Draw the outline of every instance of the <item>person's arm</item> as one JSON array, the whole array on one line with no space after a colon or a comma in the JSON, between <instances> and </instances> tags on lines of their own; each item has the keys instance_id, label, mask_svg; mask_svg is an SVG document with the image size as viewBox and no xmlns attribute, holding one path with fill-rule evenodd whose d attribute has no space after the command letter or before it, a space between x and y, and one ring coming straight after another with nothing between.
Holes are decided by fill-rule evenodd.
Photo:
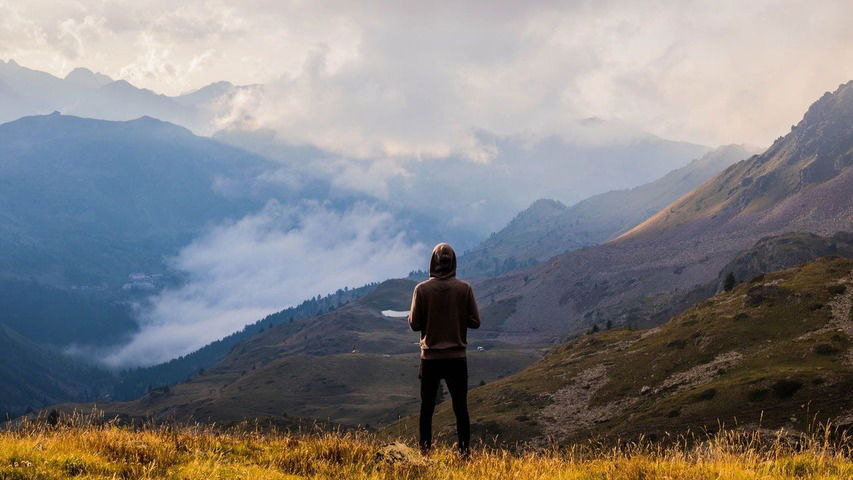
<instances>
[{"instance_id":1,"label":"person's arm","mask_svg":"<svg viewBox=\"0 0 853 480\"><path fill-rule=\"evenodd\" d=\"M469 305L469 316L467 320L466 325L468 328L475 329L479 328L481 323L478 309L473 290L469 285L468 297Z\"/></svg>"},{"instance_id":2,"label":"person's arm","mask_svg":"<svg viewBox=\"0 0 853 480\"><path fill-rule=\"evenodd\" d=\"M408 317L408 321L410 328L414 331L421 331L423 328L424 317L423 308L423 300L419 298L418 292L418 288L416 287L413 292L412 300Z\"/></svg>"}]
</instances>

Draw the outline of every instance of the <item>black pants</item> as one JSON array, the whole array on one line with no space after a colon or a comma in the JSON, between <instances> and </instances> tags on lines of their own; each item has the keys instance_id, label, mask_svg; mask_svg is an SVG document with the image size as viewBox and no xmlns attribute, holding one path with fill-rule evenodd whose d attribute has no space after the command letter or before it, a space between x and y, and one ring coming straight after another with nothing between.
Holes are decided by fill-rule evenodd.
<instances>
[{"instance_id":1,"label":"black pants","mask_svg":"<svg viewBox=\"0 0 853 480\"><path fill-rule=\"evenodd\" d=\"M470 423L467 405L467 386L468 382L467 359L463 357L450 359L421 360L419 377L421 381L421 403L419 423L420 445L422 449L427 450L431 448L432 440L432 419L435 407L435 402L441 379L444 379L450 394L454 413L456 418L458 445L460 452L467 455L470 439Z\"/></svg>"}]
</instances>

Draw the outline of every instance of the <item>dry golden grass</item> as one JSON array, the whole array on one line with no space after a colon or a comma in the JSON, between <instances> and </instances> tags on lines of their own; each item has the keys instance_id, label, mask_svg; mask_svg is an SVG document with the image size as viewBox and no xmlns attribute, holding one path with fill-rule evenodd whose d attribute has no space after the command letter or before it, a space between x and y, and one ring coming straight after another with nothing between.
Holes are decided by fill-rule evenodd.
<instances>
[{"instance_id":1,"label":"dry golden grass","mask_svg":"<svg viewBox=\"0 0 853 480\"><path fill-rule=\"evenodd\" d=\"M244 479L284 479L307 478L344 480L351 479L612 479L852 479L853 473L850 445L846 438L830 440L830 429L800 440L795 447L781 435L763 442L757 434L725 433L694 445L676 444L665 447L651 444L633 443L615 447L605 447L592 444L576 445L569 448L514 452L485 448L476 450L469 461L463 461L448 447L439 448L425 460L417 454L407 460L390 462L377 455L384 445L377 438L365 433L325 433L303 434L265 433L249 429L222 431L200 426L127 428L108 422L98 424L78 415L61 419L55 426L44 422L22 422L0 433L0 479L105 478Z\"/></svg>"}]
</instances>

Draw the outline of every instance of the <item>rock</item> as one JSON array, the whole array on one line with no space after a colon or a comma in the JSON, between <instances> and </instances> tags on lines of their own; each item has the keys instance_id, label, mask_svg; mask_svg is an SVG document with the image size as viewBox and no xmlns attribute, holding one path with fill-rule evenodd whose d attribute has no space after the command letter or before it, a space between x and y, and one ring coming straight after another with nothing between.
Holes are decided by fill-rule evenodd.
<instances>
[{"instance_id":1,"label":"rock","mask_svg":"<svg viewBox=\"0 0 853 480\"><path fill-rule=\"evenodd\" d=\"M425 458L416 450L400 442L395 442L382 447L375 455L376 460L394 464L395 463L403 463L413 465L424 465L427 463Z\"/></svg>"},{"instance_id":2,"label":"rock","mask_svg":"<svg viewBox=\"0 0 853 480\"><path fill-rule=\"evenodd\" d=\"M648 394L651 390L651 387L647 386L643 386L640 390L640 395L644 395Z\"/></svg>"}]
</instances>

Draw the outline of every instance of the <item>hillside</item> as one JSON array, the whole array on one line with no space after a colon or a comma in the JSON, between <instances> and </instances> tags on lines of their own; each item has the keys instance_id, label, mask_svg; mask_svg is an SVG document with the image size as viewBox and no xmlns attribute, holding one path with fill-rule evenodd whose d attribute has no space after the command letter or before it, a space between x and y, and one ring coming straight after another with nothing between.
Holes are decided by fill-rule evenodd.
<instances>
[{"instance_id":1,"label":"hillside","mask_svg":"<svg viewBox=\"0 0 853 480\"><path fill-rule=\"evenodd\" d=\"M658 213L623 236L628 238L644 236L691 224L690 231L742 227L758 220L761 226L771 227L794 222L805 225L820 225L822 221L851 217L852 212L845 198L853 161L853 81L840 86L833 94L828 92L810 107L801 121L793 127L790 133L780 138L764 153L732 166L720 175ZM820 209L812 208L816 202L821 202Z\"/></svg>"},{"instance_id":2,"label":"hillside","mask_svg":"<svg viewBox=\"0 0 853 480\"><path fill-rule=\"evenodd\" d=\"M716 149L652 182L630 189L613 191L593 196L570 207L554 200L541 199L520 213L505 227L469 251L461 259L462 273L469 275L498 275L519 268L537 263L564 252L602 243L629 230L737 161L743 160L755 152L741 145L729 145Z\"/></svg>"},{"instance_id":3,"label":"hillside","mask_svg":"<svg viewBox=\"0 0 853 480\"><path fill-rule=\"evenodd\" d=\"M644 325L650 319L632 315L638 304L658 295L678 295L715 280L725 266L740 252L749 248L762 238L794 231L826 235L853 230L853 169L851 164L853 99L853 83L848 83L817 101L790 134L779 140L766 152L736 164L635 229L605 244L559 255L539 265L494 278L479 280L475 286L481 297L513 306L504 317L505 330L500 338L506 341L521 341L534 338L557 338L584 331L609 319L616 325ZM697 199L700 192L725 191L724 185L743 183L745 193L732 192L731 208L719 213L686 217L680 224L674 220L659 223L670 210L684 212L689 199ZM758 169L767 180L750 181L749 176ZM813 165L829 165L817 177ZM752 183L775 186L767 190L751 187ZM789 183L769 179L794 178L803 179Z\"/></svg>"},{"instance_id":4,"label":"hillside","mask_svg":"<svg viewBox=\"0 0 853 480\"><path fill-rule=\"evenodd\" d=\"M29 409L36 410L61 401L92 399L106 389L111 378L106 372L80 364L55 351L36 344L15 332L0 322L0 378L2 385L0 392L0 418L5 419L7 414L14 416L23 413Z\"/></svg>"},{"instance_id":5,"label":"hillside","mask_svg":"<svg viewBox=\"0 0 853 480\"><path fill-rule=\"evenodd\" d=\"M547 444L546 437L562 442L599 435L631 438L641 435L660 440L666 433L717 431L719 422L751 428L784 428L805 431L815 419L853 428L853 406L849 394L853 385L853 259L827 257L783 271L769 274L713 297L659 327L644 331L616 329L578 338L554 349L541 361L519 373L471 391L469 399L475 429L480 436L499 435L503 441L534 440ZM414 417L389 428L390 433L410 435L417 430ZM437 421L447 436L452 420L449 405L439 407Z\"/></svg>"},{"instance_id":6,"label":"hillside","mask_svg":"<svg viewBox=\"0 0 853 480\"><path fill-rule=\"evenodd\" d=\"M175 254L205 227L229 218L237 218L262 206L266 198L256 196L255 177L273 165L258 156L192 134L186 129L148 117L126 122L106 122L56 114L26 118L0 125L0 303L2 321L29 338L57 345L94 342L108 344L119 340L135 327L126 301L176 280L169 278L165 259ZM128 276L136 272L145 277L139 288L122 288L135 281ZM287 199L296 192L279 189L280 198Z\"/></svg>"},{"instance_id":7,"label":"hillside","mask_svg":"<svg viewBox=\"0 0 853 480\"><path fill-rule=\"evenodd\" d=\"M417 334L409 330L406 319L382 315L385 310L407 311L415 283L409 280L390 280L382 283L366 295L331 312L274 326L235 345L224 359L188 381L169 388L158 389L135 401L96 405L110 414L165 420L193 420L232 423L248 418L284 419L290 417L316 418L346 425L384 424L414 412L417 406L418 390L417 372L418 362ZM470 378L471 386L516 372L542 356L535 347L509 345L493 341L497 325L470 333L470 363L478 373ZM488 308L483 311L484 318L495 318ZM78 404L62 408L81 408Z\"/></svg>"},{"instance_id":8,"label":"hillside","mask_svg":"<svg viewBox=\"0 0 853 480\"><path fill-rule=\"evenodd\" d=\"M110 386L108 398L117 401L133 400L140 397L152 389L170 386L188 379L218 362L228 354L237 344L274 326L316 316L324 312L329 312L367 294L375 288L377 284L369 284L356 288L340 289L323 297L307 299L298 305L277 312L246 326L241 330L213 342L195 351L163 363L147 367L132 368L122 371L116 375L116 381Z\"/></svg>"}]
</instances>

